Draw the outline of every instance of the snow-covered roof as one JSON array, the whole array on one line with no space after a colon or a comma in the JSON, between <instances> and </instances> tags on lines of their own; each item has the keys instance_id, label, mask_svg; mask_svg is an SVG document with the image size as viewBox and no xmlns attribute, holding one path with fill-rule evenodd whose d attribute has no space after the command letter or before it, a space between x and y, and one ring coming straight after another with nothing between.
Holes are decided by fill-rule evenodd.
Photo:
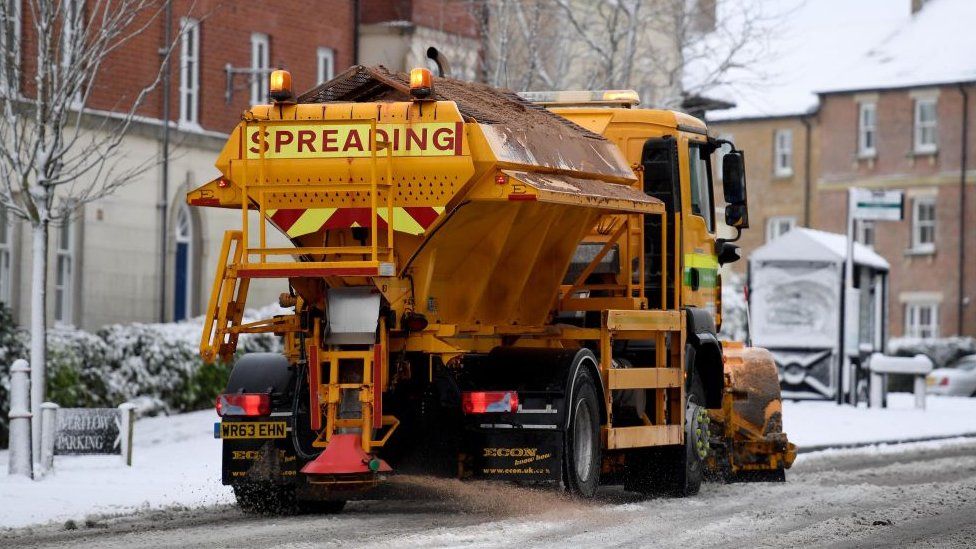
<instances>
[{"instance_id":1,"label":"snow-covered roof","mask_svg":"<svg viewBox=\"0 0 976 549\"><path fill-rule=\"evenodd\" d=\"M843 235L805 228L796 228L754 250L749 257L749 261L781 261L785 260L808 261L823 261L838 262L845 261L847 256L847 237ZM854 260L856 264L870 267L882 271L889 271L890 263L872 249L855 241L854 246Z\"/></svg>"},{"instance_id":2,"label":"snow-covered roof","mask_svg":"<svg viewBox=\"0 0 976 549\"><path fill-rule=\"evenodd\" d=\"M905 21L889 36L865 52L839 72L835 80L823 83L815 90L823 92L894 88L976 81L976 63L973 58L976 47L976 33L972 30L976 18L976 0L928 0L920 11Z\"/></svg>"},{"instance_id":3,"label":"snow-covered roof","mask_svg":"<svg viewBox=\"0 0 976 549\"><path fill-rule=\"evenodd\" d=\"M911 20L910 0L752 0L743 3L737 0L720 2L718 16L723 26L716 32L722 36L711 37L704 43L713 50L704 52L704 59L692 62L686 71L685 87L707 96L736 103L734 108L708 112L707 119L714 121L799 115L815 110L817 103L816 91L830 87L839 81L837 72L883 41L901 26ZM722 46L734 41L735 30L747 26L754 35L758 25L765 28L764 36L746 45L749 50L740 54L740 59L746 60L745 66L728 70L718 85L701 87L717 71L713 66L728 57ZM923 12L937 7L939 2L976 4L970 0L934 0ZM951 53L962 62L971 49ZM941 63L941 57L930 55L933 66ZM957 24L964 24L967 18L960 18Z\"/></svg>"}]
</instances>

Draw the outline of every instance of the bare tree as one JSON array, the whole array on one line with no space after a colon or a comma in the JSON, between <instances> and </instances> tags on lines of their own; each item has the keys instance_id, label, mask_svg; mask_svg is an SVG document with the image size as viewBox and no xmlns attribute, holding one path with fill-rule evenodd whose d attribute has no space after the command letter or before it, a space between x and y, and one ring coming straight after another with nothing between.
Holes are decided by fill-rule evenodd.
<instances>
[{"instance_id":1,"label":"bare tree","mask_svg":"<svg viewBox=\"0 0 976 549\"><path fill-rule=\"evenodd\" d=\"M30 351L31 370L32 452L36 470L39 457L40 404L45 398L46 281L49 227L67 223L80 206L108 195L151 166L151 159L135 167L123 167L119 162L124 137L149 93L158 85L172 47L164 48L165 54L148 82L131 94L98 111L88 107L100 78L113 79L113 75L99 74L108 56L121 50L162 16L167 0L0 0L0 43L3 47L0 75L0 206L30 225L32 236ZM21 44L30 43L35 45L32 63L21 57Z\"/></svg>"},{"instance_id":2,"label":"bare tree","mask_svg":"<svg viewBox=\"0 0 976 549\"><path fill-rule=\"evenodd\" d=\"M667 108L679 108L685 96L705 93L727 83L729 74L734 71L737 83L749 79L748 68L768 53L763 46L777 18L764 13L758 3L733 3L716 0L472 0L471 4L482 25L482 78L488 83L524 90L533 88L552 89L633 88L640 92L646 104Z\"/></svg>"}]
</instances>

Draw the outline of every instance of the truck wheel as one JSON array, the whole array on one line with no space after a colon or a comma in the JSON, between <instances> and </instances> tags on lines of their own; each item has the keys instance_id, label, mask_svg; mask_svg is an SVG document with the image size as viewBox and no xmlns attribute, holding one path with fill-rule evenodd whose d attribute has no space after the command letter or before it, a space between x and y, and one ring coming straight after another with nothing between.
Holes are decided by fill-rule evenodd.
<instances>
[{"instance_id":1,"label":"truck wheel","mask_svg":"<svg viewBox=\"0 0 976 549\"><path fill-rule=\"evenodd\" d=\"M625 482L625 489L647 495L663 494L678 497L690 496L698 493L704 476L705 460L709 448L707 411L704 407L704 390L697 373L692 370L691 381L687 390L687 401L685 415L685 444L681 446L674 446L635 450L628 459L634 461L627 467L631 470Z\"/></svg>"},{"instance_id":2,"label":"truck wheel","mask_svg":"<svg viewBox=\"0 0 976 549\"><path fill-rule=\"evenodd\" d=\"M601 463L599 430L600 424L599 403L594 383L588 371L581 367L574 380L568 418L568 426L565 439L564 477L566 489L572 494L586 498L592 498L599 484Z\"/></svg>"},{"instance_id":3,"label":"truck wheel","mask_svg":"<svg viewBox=\"0 0 976 549\"><path fill-rule=\"evenodd\" d=\"M233 490L241 511L246 514L253 514L276 515L294 513L297 509L297 504L295 499L294 490L289 487L276 485L268 483L252 483L233 484Z\"/></svg>"}]
</instances>

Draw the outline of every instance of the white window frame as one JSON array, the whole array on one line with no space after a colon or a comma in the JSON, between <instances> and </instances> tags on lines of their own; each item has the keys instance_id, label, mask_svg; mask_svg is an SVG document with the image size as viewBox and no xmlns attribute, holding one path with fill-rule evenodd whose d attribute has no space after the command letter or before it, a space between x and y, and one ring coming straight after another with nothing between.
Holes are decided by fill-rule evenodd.
<instances>
[{"instance_id":1,"label":"white window frame","mask_svg":"<svg viewBox=\"0 0 976 549\"><path fill-rule=\"evenodd\" d=\"M724 156L730 152L731 152L731 146L724 144L716 149L715 156L715 176L718 181L723 181L723 173ZM720 134L718 137L719 140L724 140L734 142L733 134Z\"/></svg>"},{"instance_id":2,"label":"white window frame","mask_svg":"<svg viewBox=\"0 0 976 549\"><path fill-rule=\"evenodd\" d=\"M785 127L774 131L774 175L778 177L788 177L793 175L793 130Z\"/></svg>"},{"instance_id":3,"label":"white window frame","mask_svg":"<svg viewBox=\"0 0 976 549\"><path fill-rule=\"evenodd\" d=\"M74 325L73 308L75 289L76 229L72 220L65 220L63 225L58 228L58 235L55 253L55 310L54 319L57 324Z\"/></svg>"},{"instance_id":4,"label":"white window frame","mask_svg":"<svg viewBox=\"0 0 976 549\"><path fill-rule=\"evenodd\" d=\"M13 272L13 248L14 242L12 217L4 207L0 204L0 301L11 307Z\"/></svg>"},{"instance_id":5,"label":"white window frame","mask_svg":"<svg viewBox=\"0 0 976 549\"><path fill-rule=\"evenodd\" d=\"M179 101L179 124L184 125L199 126L200 62L200 24L198 20L184 17L180 21L181 31Z\"/></svg>"},{"instance_id":6,"label":"white window frame","mask_svg":"<svg viewBox=\"0 0 976 549\"><path fill-rule=\"evenodd\" d=\"M270 61L270 39L267 34L254 32L251 35L251 105L264 104L267 100Z\"/></svg>"},{"instance_id":7,"label":"white window frame","mask_svg":"<svg viewBox=\"0 0 976 549\"><path fill-rule=\"evenodd\" d=\"M335 59L334 51L332 48L324 47L319 47L317 50L317 72L318 84L326 82L330 80L334 77Z\"/></svg>"},{"instance_id":8,"label":"white window frame","mask_svg":"<svg viewBox=\"0 0 976 549\"><path fill-rule=\"evenodd\" d=\"M785 234L796 227L796 217L792 216L772 216L767 219L766 226L766 241L768 242Z\"/></svg>"},{"instance_id":9,"label":"white window frame","mask_svg":"<svg viewBox=\"0 0 976 549\"><path fill-rule=\"evenodd\" d=\"M855 241L873 249L877 233L876 230L876 225L874 220L857 219L856 222L856 230Z\"/></svg>"},{"instance_id":10,"label":"white window frame","mask_svg":"<svg viewBox=\"0 0 976 549\"><path fill-rule=\"evenodd\" d=\"M877 152L877 106L875 102L870 101L859 102L858 121L858 156L862 158L871 158L876 156Z\"/></svg>"},{"instance_id":11,"label":"white window frame","mask_svg":"<svg viewBox=\"0 0 976 549\"><path fill-rule=\"evenodd\" d=\"M911 250L917 253L931 253L935 251L937 234L936 233L937 213L935 196L921 196L913 199L912 204L912 210L911 231L912 235ZM923 208L931 208L931 219L922 219L922 212ZM928 240L924 234L930 231L925 230L930 228L931 240Z\"/></svg>"},{"instance_id":12,"label":"white window frame","mask_svg":"<svg viewBox=\"0 0 976 549\"><path fill-rule=\"evenodd\" d=\"M931 97L916 97L914 103L914 121L913 125L914 145L914 152L918 154L928 154L935 153L938 148L938 123L937 98ZM922 114L925 106L931 106L932 114L932 118L928 120L922 120ZM930 141L925 140L925 136L926 130L931 130Z\"/></svg>"},{"instance_id":13,"label":"white window frame","mask_svg":"<svg viewBox=\"0 0 976 549\"><path fill-rule=\"evenodd\" d=\"M937 338L939 335L939 302L932 302L912 301L904 303L904 336L909 337L926 339L931 338ZM923 311L927 311L929 318L927 324L922 321Z\"/></svg>"},{"instance_id":14,"label":"white window frame","mask_svg":"<svg viewBox=\"0 0 976 549\"><path fill-rule=\"evenodd\" d=\"M19 88L19 79L22 49L21 44L22 23L21 0L1 0L4 4L4 13L8 14L10 21L10 25L0 30L2 40L0 40L0 55L4 56L0 64L0 87L7 88L7 81L8 75L13 76L14 84Z\"/></svg>"}]
</instances>

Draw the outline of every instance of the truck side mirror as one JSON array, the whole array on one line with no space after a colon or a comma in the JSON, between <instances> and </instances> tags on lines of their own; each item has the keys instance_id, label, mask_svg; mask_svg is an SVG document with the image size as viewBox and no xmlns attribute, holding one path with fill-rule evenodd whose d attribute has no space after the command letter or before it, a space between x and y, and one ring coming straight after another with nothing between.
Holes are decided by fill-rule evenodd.
<instances>
[{"instance_id":1,"label":"truck side mirror","mask_svg":"<svg viewBox=\"0 0 976 549\"><path fill-rule=\"evenodd\" d=\"M740 247L730 242L719 242L719 250L717 256L717 260L720 265L723 265L736 262L741 258Z\"/></svg>"},{"instance_id":2,"label":"truck side mirror","mask_svg":"<svg viewBox=\"0 0 976 549\"><path fill-rule=\"evenodd\" d=\"M744 157L744 153L738 150L734 150L724 155L722 162L723 191L726 204L725 215L727 225L739 229L749 228Z\"/></svg>"}]
</instances>

